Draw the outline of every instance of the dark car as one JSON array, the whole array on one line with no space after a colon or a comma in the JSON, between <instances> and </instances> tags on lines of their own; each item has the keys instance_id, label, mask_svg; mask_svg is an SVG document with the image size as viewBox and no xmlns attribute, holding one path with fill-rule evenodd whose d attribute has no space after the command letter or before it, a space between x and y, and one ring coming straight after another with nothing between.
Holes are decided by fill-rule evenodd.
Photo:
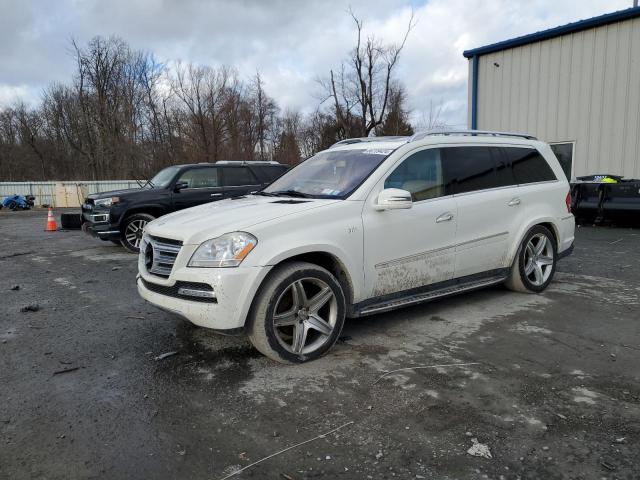
<instances>
[{"instance_id":1,"label":"dark car","mask_svg":"<svg viewBox=\"0 0 640 480\"><path fill-rule=\"evenodd\" d=\"M83 230L88 233L103 240L122 244L128 251L137 252L145 225L156 218L172 212L210 202L243 195L263 188L285 172L288 167L276 162L263 162L219 161L214 164L204 163L172 166L162 170L141 188L105 192L89 195L82 206Z\"/></svg>"}]
</instances>

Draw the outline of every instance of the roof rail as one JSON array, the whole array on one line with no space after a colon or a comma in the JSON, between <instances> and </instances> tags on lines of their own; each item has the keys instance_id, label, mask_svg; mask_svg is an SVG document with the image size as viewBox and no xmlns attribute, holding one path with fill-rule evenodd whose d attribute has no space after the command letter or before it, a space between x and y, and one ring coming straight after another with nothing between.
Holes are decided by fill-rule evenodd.
<instances>
[{"instance_id":1,"label":"roof rail","mask_svg":"<svg viewBox=\"0 0 640 480\"><path fill-rule=\"evenodd\" d=\"M328 148L330 148L352 144L361 143L375 142L386 141L393 141L406 140L408 141L410 137L404 136L381 136L377 137L368 137L350 138L339 141L335 143Z\"/></svg>"},{"instance_id":2,"label":"roof rail","mask_svg":"<svg viewBox=\"0 0 640 480\"><path fill-rule=\"evenodd\" d=\"M523 133L504 132L494 131L472 130L430 130L432 131L419 132L413 135L409 140L409 142L420 140L428 136L434 136L438 135L449 136L449 135L456 136L483 136L506 137L511 137L522 138L530 140L538 140L535 136Z\"/></svg>"},{"instance_id":3,"label":"roof rail","mask_svg":"<svg viewBox=\"0 0 640 480\"><path fill-rule=\"evenodd\" d=\"M249 161L241 160L243 161L224 160L220 160L215 162L216 164L229 165L244 165L248 164L257 165L279 165L280 163L276 161Z\"/></svg>"}]
</instances>

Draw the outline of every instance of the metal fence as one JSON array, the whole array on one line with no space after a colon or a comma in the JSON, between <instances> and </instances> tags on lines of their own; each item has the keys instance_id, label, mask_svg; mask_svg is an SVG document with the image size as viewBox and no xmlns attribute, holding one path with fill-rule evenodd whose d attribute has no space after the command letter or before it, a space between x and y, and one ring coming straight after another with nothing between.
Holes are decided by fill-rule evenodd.
<instances>
[{"instance_id":1,"label":"metal fence","mask_svg":"<svg viewBox=\"0 0 640 480\"><path fill-rule=\"evenodd\" d=\"M54 207L79 207L83 202L85 197L90 194L122 189L133 188L139 188L139 184L134 180L112 180L110 181L73 181L57 182L53 181L49 182L0 182L0 200L7 196L15 194L26 196L32 194L35 198L35 202L36 206L47 205Z\"/></svg>"}]
</instances>

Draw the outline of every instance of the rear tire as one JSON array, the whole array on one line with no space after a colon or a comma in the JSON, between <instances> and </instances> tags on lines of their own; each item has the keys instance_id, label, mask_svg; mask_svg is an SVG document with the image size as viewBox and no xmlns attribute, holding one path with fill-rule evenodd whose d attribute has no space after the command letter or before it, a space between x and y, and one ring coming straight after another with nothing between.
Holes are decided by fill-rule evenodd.
<instances>
[{"instance_id":1,"label":"rear tire","mask_svg":"<svg viewBox=\"0 0 640 480\"><path fill-rule=\"evenodd\" d=\"M135 253L139 253L139 246L144 228L148 223L155 219L154 216L144 213L137 213L125 218L122 229L121 243L124 248L130 252Z\"/></svg>"},{"instance_id":2,"label":"rear tire","mask_svg":"<svg viewBox=\"0 0 640 480\"><path fill-rule=\"evenodd\" d=\"M505 283L506 287L514 291L525 293L539 293L546 289L552 279L555 272L557 259L557 248L555 239L549 229L540 225L536 225L526 234L518 250L509 276Z\"/></svg>"},{"instance_id":3,"label":"rear tire","mask_svg":"<svg viewBox=\"0 0 640 480\"><path fill-rule=\"evenodd\" d=\"M334 345L342 330L345 318L345 298L341 285L329 271L317 265L305 262L292 262L276 267L266 280L256 296L250 315L247 329L249 338L254 347L269 358L282 363L300 363L310 361L321 357Z\"/></svg>"}]
</instances>

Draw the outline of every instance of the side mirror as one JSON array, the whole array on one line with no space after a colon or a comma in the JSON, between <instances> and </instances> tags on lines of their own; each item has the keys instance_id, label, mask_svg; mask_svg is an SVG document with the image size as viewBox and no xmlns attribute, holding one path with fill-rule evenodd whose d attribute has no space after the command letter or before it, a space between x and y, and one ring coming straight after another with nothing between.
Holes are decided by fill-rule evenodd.
<instances>
[{"instance_id":1,"label":"side mirror","mask_svg":"<svg viewBox=\"0 0 640 480\"><path fill-rule=\"evenodd\" d=\"M174 187L174 191L177 192L181 191L180 190L188 188L188 183L186 182L177 182Z\"/></svg>"},{"instance_id":2,"label":"side mirror","mask_svg":"<svg viewBox=\"0 0 640 480\"><path fill-rule=\"evenodd\" d=\"M405 190L393 188L383 189L379 194L374 208L377 210L408 209L412 207L412 202L411 193Z\"/></svg>"}]
</instances>

